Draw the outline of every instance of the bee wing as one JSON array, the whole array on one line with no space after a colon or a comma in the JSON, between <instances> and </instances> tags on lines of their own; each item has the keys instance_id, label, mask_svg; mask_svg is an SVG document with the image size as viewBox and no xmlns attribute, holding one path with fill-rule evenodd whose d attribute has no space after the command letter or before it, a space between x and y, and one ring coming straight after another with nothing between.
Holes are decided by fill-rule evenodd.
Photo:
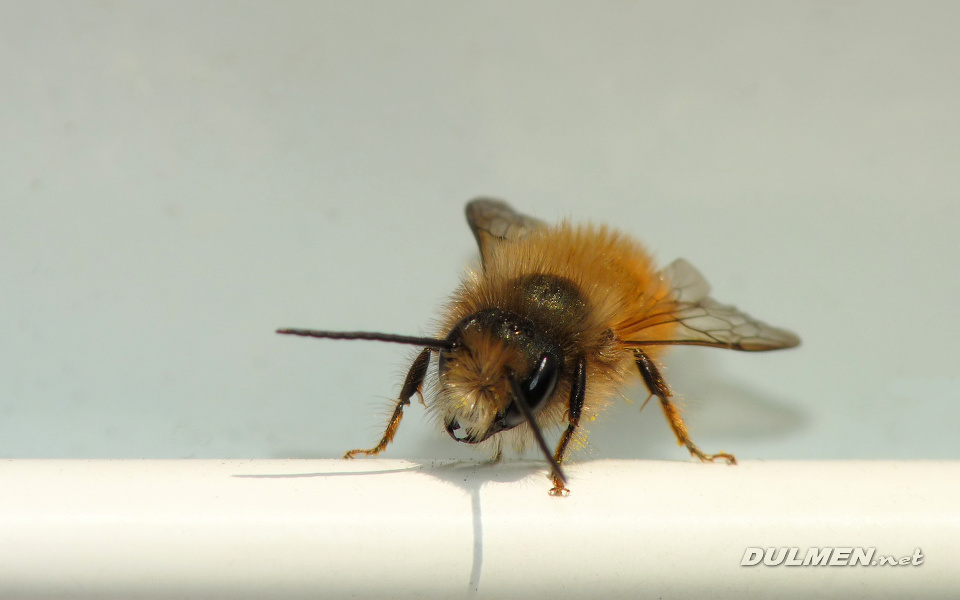
<instances>
[{"instance_id":1,"label":"bee wing","mask_svg":"<svg viewBox=\"0 0 960 600\"><path fill-rule=\"evenodd\" d=\"M469 202L466 207L466 216L471 229L477 241L481 256L481 261L485 263L487 257L494 247L501 243L519 240L545 225L542 221L516 212L506 203L500 200L489 198L478 198Z\"/></svg>"},{"instance_id":2,"label":"bee wing","mask_svg":"<svg viewBox=\"0 0 960 600\"><path fill-rule=\"evenodd\" d=\"M641 318L627 327L631 334L627 346L662 345L703 345L747 351L763 351L794 347L800 343L798 336L788 330L772 327L729 305L722 304L709 297L710 285L692 265L680 258L661 270L660 281L665 290L658 290L651 300L652 304Z\"/></svg>"}]
</instances>

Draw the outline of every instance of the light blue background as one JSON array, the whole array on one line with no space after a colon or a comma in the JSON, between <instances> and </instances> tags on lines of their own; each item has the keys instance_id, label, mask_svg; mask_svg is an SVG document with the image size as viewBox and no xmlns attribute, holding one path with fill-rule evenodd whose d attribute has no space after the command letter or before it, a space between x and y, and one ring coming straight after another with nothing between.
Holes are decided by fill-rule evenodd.
<instances>
[{"instance_id":1,"label":"light blue background","mask_svg":"<svg viewBox=\"0 0 960 600\"><path fill-rule=\"evenodd\" d=\"M951 3L557 3L437 3L0 2L0 457L324 457L375 444L412 353L394 345L291 339L272 334L281 325L433 334L432 319L476 251L461 209L473 195L498 195L546 221L566 217L614 224L644 240L663 264L683 255L714 283L715 297L802 335L803 347L790 353L750 354L682 347L667 358L666 377L687 405L692 437L707 451L728 450L743 458L960 458L956 430L960 415L960 282L960 67L959 8ZM645 394L640 386L592 426L592 447L582 456L684 459L656 405L638 412ZM470 448L439 434L421 406L413 404L387 457L476 457Z\"/></svg>"}]
</instances>

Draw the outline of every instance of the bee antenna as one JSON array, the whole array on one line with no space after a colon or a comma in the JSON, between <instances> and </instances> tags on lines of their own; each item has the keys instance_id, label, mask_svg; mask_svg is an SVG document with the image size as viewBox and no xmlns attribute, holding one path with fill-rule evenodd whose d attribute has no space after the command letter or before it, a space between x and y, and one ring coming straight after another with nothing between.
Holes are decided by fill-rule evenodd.
<instances>
[{"instance_id":1,"label":"bee antenna","mask_svg":"<svg viewBox=\"0 0 960 600\"><path fill-rule=\"evenodd\" d=\"M439 350L451 350L454 346L453 342L441 339L425 337L410 336L373 332L356 331L352 332L330 331L285 328L276 330L276 333L280 334L329 339L344 340L358 340L379 341L414 345Z\"/></svg>"},{"instance_id":2,"label":"bee antenna","mask_svg":"<svg viewBox=\"0 0 960 600\"><path fill-rule=\"evenodd\" d=\"M527 404L521 387L515 375L512 370L507 370L507 377L510 383L515 398L515 402L530 427L541 450L551 466L553 476L564 483L568 482L559 464L552 454L544 438L539 426L535 421L533 413Z\"/></svg>"}]
</instances>

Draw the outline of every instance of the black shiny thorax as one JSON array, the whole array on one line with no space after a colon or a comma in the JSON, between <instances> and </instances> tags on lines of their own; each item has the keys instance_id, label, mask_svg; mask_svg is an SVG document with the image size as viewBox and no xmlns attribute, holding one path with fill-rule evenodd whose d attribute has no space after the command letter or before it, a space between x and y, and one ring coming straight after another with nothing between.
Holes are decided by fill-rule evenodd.
<instances>
[{"instance_id":1,"label":"black shiny thorax","mask_svg":"<svg viewBox=\"0 0 960 600\"><path fill-rule=\"evenodd\" d=\"M569 279L555 275L543 274L531 274L516 278L509 283L515 293L519 305L518 310L547 333L556 337L559 331L570 331L582 323L588 311L586 301L577 285Z\"/></svg>"}]
</instances>

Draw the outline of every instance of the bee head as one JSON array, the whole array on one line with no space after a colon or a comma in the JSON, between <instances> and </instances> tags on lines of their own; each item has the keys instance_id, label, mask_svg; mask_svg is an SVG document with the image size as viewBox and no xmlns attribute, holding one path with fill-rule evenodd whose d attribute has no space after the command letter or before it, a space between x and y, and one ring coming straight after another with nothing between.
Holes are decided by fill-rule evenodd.
<instances>
[{"instance_id":1,"label":"bee head","mask_svg":"<svg viewBox=\"0 0 960 600\"><path fill-rule=\"evenodd\" d=\"M468 317L456 325L445 338L450 347L439 352L439 375L443 402L441 415L447 433L457 441L474 444L481 442L500 432L511 429L526 422L536 429L533 417L547 405L555 390L563 367L564 359L562 349L548 338L527 319L515 314L497 309L487 309Z\"/></svg>"}]
</instances>

